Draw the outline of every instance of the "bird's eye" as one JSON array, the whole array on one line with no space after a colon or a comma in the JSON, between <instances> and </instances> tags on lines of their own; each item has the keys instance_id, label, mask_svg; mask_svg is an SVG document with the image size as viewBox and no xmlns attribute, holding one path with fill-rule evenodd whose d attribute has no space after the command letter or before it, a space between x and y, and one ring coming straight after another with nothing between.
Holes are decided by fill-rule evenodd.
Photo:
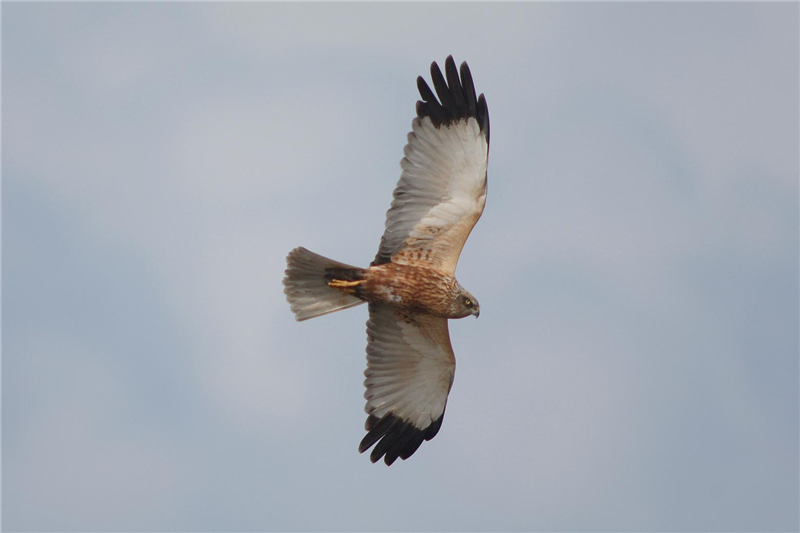
<instances>
[{"instance_id":1,"label":"bird's eye","mask_svg":"<svg viewBox=\"0 0 800 533\"><path fill-rule=\"evenodd\" d=\"M472 306L472 302L469 298L465 298L464 303L467 307L468 307Z\"/></svg>"}]
</instances>

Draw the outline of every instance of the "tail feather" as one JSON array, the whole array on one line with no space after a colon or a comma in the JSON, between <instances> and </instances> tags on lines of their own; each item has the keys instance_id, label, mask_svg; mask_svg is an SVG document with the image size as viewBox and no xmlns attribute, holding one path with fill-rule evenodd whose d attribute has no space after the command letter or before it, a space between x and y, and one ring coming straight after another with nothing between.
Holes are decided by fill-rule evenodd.
<instances>
[{"instance_id":1,"label":"tail feather","mask_svg":"<svg viewBox=\"0 0 800 533\"><path fill-rule=\"evenodd\" d=\"M283 282L285 287L284 291L297 320L301 321L320 316L364 303L360 298L329 286L326 276L333 268L338 273L348 273L352 276L357 276L362 269L335 261L314 253L302 247L298 247L291 251L287 257L287 268Z\"/></svg>"}]
</instances>

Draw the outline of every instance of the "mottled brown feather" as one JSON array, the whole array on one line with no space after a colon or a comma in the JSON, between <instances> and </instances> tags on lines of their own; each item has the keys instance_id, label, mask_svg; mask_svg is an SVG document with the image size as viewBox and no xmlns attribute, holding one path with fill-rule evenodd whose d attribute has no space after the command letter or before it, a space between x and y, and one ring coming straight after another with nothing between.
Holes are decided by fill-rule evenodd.
<instances>
[{"instance_id":1,"label":"mottled brown feather","mask_svg":"<svg viewBox=\"0 0 800 533\"><path fill-rule=\"evenodd\" d=\"M401 163L402 173L393 195L378 253L370 267L365 270L334 261L300 248L289 254L285 281L286 294L299 321L369 301L366 385L367 434L358 448L362 453L374 445L371 461L383 458L386 464L410 457L424 440L433 439L441 426L455 370L455 358L449 336L448 319L480 314L478 302L455 279L456 265L467 238L483 212L486 200L489 135L489 117L484 95L477 97L469 69L464 62L458 71L451 55L446 61L444 77L435 61L430 67L435 93L421 77L417 84L423 101L417 103L417 112Z\"/></svg>"},{"instance_id":2,"label":"mottled brown feather","mask_svg":"<svg viewBox=\"0 0 800 533\"><path fill-rule=\"evenodd\" d=\"M430 268L388 263L383 265L374 266L367 269L364 275L365 282L359 289L359 297L369 302L385 304L399 310L405 310L420 313L427 313L442 318L449 318L452 300L457 291L455 277Z\"/></svg>"}]
</instances>

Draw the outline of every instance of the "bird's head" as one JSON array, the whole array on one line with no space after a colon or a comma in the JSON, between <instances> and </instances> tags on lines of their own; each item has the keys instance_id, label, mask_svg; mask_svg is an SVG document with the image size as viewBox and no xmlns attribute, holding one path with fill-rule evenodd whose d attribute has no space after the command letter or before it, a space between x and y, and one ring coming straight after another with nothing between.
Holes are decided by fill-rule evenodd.
<instances>
[{"instance_id":1,"label":"bird's head","mask_svg":"<svg viewBox=\"0 0 800 533\"><path fill-rule=\"evenodd\" d=\"M451 306L453 313L452 318L461 318L471 316L479 317L480 311L480 307L478 301L472 294L457 283L456 285L457 289Z\"/></svg>"}]
</instances>

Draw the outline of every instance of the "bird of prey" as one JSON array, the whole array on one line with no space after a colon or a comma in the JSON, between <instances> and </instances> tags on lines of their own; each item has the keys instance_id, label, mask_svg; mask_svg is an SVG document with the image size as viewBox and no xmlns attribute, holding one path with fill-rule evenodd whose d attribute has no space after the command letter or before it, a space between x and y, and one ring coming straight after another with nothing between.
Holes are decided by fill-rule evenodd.
<instances>
[{"instance_id":1,"label":"bird of prey","mask_svg":"<svg viewBox=\"0 0 800 533\"><path fill-rule=\"evenodd\" d=\"M448 332L448 319L479 316L480 308L477 299L460 285L455 277L456 265L467 237L485 209L489 142L489 115L483 93L477 98L470 70L465 62L458 71L451 55L446 59L444 76L435 61L430 68L435 94L421 76L416 81L422 100L418 102L401 165L402 172L394 193L377 255L368 268L360 268L334 261L300 247L289 252L283 290L298 322L368 302L366 392L366 434L359 446L360 453L376 445L369 457L374 464L383 457L386 464L412 456L424 440L430 440L439 432L454 376L455 359Z\"/></svg>"}]
</instances>

